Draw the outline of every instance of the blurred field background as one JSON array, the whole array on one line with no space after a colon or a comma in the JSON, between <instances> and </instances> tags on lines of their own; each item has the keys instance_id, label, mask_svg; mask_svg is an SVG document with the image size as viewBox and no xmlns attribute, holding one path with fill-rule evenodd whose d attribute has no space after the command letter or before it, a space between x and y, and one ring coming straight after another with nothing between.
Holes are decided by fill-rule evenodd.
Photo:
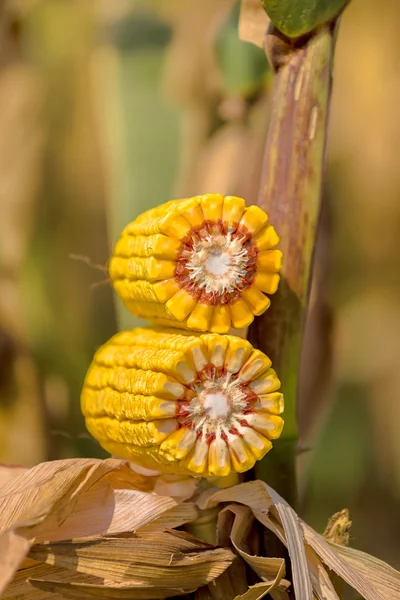
<instances>
[{"instance_id":1,"label":"blurred field background","mask_svg":"<svg viewBox=\"0 0 400 600\"><path fill-rule=\"evenodd\" d=\"M0 461L30 465L44 460L77 456L104 456L103 452L86 433L79 407L80 388L95 349L117 330L135 322L114 299L105 270L111 249L124 225L143 210L175 197L210 192L243 196L249 203L256 202L263 147L267 126L272 77L262 50L237 40L238 5L231 0L144 0L16 0L1 3L0 23ZM322 530L330 514L347 506L354 522L351 543L400 567L400 254L398 247L400 227L400 68L400 12L397 0L353 0L343 17L338 38L322 224L303 363L299 408L300 438L299 473L302 513L314 528Z\"/></svg>"}]
</instances>

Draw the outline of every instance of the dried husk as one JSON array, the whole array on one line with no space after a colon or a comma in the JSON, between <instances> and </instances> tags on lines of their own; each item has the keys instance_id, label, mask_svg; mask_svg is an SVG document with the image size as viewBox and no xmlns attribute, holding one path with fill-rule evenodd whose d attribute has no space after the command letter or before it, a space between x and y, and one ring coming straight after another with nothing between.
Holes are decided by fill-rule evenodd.
<instances>
[{"instance_id":1,"label":"dried husk","mask_svg":"<svg viewBox=\"0 0 400 600\"><path fill-rule=\"evenodd\" d=\"M276 492L262 481L252 481L224 489L214 488L196 492L191 501L158 495L153 491L155 478L147 478L132 471L126 462L119 460L76 459L41 464L9 479L0 491L0 573L1 597L38 600L49 598L164 598L196 592L196 600L256 600L269 594L275 600L288 600L288 589L291 585L297 598L337 600L338 596L331 580L332 571L369 600L396 600L400 594L400 573L385 563L364 553L326 539L302 521L291 507ZM260 556L253 525L255 520L275 534L288 549L291 562L292 582L285 580L285 560L281 557ZM173 528L196 520L199 510L218 510L217 547ZM0 472L0 478L13 472L5 466Z\"/></svg>"}]
</instances>

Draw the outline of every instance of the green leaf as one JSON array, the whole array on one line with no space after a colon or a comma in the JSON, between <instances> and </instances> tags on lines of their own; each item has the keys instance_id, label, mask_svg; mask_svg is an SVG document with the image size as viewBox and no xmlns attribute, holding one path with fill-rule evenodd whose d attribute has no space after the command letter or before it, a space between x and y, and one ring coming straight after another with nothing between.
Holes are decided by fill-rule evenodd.
<instances>
[{"instance_id":1,"label":"green leaf","mask_svg":"<svg viewBox=\"0 0 400 600\"><path fill-rule=\"evenodd\" d=\"M263 7L273 23L282 33L291 38L299 37L310 32L320 25L324 24L334 19L350 0L262 0Z\"/></svg>"}]
</instances>

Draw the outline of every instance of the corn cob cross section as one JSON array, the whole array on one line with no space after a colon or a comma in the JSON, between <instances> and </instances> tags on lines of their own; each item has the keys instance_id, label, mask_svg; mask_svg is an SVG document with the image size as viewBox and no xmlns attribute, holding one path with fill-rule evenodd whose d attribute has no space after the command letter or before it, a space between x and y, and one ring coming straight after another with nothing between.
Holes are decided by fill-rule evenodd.
<instances>
[{"instance_id":1,"label":"corn cob cross section","mask_svg":"<svg viewBox=\"0 0 400 600\"><path fill-rule=\"evenodd\" d=\"M249 469L271 449L271 440L279 437L283 426L283 397L278 391L280 384L268 358L245 340L231 335L179 333L176 329L145 328L119 333L98 350L88 371L82 393L81 404L88 430L107 451L147 468L163 472L208 477L225 476L232 472L242 472Z\"/></svg>"},{"instance_id":2,"label":"corn cob cross section","mask_svg":"<svg viewBox=\"0 0 400 600\"><path fill-rule=\"evenodd\" d=\"M159 325L177 327L190 330L226 333L231 327L240 328L246 327L269 307L270 301L265 294L272 294L277 290L282 259L281 251L274 248L280 241L273 227L268 224L268 216L257 206L246 207L243 198L213 194L207 194L187 199L172 201L144 213L125 228L115 247L109 270L115 290L131 313Z\"/></svg>"}]
</instances>

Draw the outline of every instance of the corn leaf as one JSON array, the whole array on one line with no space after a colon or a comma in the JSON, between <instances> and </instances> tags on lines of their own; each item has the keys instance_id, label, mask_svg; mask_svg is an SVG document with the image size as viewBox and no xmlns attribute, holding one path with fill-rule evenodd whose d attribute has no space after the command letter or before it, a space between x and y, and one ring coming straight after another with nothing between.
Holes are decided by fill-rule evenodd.
<instances>
[{"instance_id":1,"label":"corn leaf","mask_svg":"<svg viewBox=\"0 0 400 600\"><path fill-rule=\"evenodd\" d=\"M241 2L239 22L239 39L246 42L250 42L262 48L264 47L265 36L270 20L266 13L263 9L260 0L242 0Z\"/></svg>"},{"instance_id":2,"label":"corn leaf","mask_svg":"<svg viewBox=\"0 0 400 600\"><path fill-rule=\"evenodd\" d=\"M283 33L290 38L302 36L337 17L349 0L262 0L262 5L275 26Z\"/></svg>"}]
</instances>

